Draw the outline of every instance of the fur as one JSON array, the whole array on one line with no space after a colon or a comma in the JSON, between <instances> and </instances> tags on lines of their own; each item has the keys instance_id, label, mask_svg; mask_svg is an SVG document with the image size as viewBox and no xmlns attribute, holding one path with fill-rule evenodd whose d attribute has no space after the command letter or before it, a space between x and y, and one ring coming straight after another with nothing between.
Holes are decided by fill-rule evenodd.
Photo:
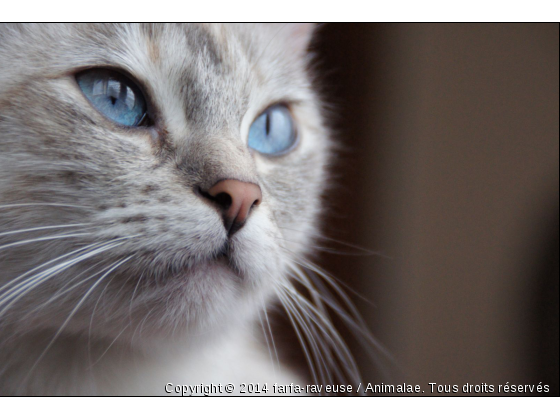
<instances>
[{"instance_id":1,"label":"fur","mask_svg":"<svg viewBox=\"0 0 560 420\"><path fill-rule=\"evenodd\" d=\"M311 86L307 48L314 27L303 24L277 25L162 25L50 25L0 25L0 360L0 395L11 394L165 394L165 384L268 382L304 382L303 378L273 363L255 328L278 297L296 312L309 303L294 290L289 278L299 271L293 261L307 254L315 238L331 143L322 121L320 103ZM116 68L136 79L145 93L154 122L152 127L124 128L107 119L90 104L75 83L75 72L92 67ZM229 178L255 183L262 189L262 204L254 209L244 227L229 240L219 213L195 192ZM246 140L251 123L265 108L276 103L288 104L294 116L300 137L298 146L285 156L267 157L248 149ZM305 335L320 335L330 353L342 355L336 334L321 310L307 309L318 320L298 328ZM314 375L325 376L329 368L316 366ZM227 260L219 256L227 242L229 251ZM321 361L311 350L311 360Z\"/></svg>"}]
</instances>

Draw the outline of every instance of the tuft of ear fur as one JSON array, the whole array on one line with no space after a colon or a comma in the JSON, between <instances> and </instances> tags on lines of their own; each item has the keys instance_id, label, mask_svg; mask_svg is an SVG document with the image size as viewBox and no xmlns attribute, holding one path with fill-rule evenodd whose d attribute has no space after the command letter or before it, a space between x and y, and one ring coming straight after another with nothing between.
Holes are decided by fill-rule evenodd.
<instances>
[{"instance_id":1,"label":"tuft of ear fur","mask_svg":"<svg viewBox=\"0 0 560 420\"><path fill-rule=\"evenodd\" d=\"M267 24L271 30L270 31L271 36L280 40L283 40L288 50L294 53L298 56L304 56L307 52L310 43L317 25L314 23L274 23L272 24Z\"/></svg>"},{"instance_id":2,"label":"tuft of ear fur","mask_svg":"<svg viewBox=\"0 0 560 420\"><path fill-rule=\"evenodd\" d=\"M288 40L289 42L297 53L302 55L305 54L312 38L314 31L317 26L315 23L287 23L285 30L288 34Z\"/></svg>"}]
</instances>

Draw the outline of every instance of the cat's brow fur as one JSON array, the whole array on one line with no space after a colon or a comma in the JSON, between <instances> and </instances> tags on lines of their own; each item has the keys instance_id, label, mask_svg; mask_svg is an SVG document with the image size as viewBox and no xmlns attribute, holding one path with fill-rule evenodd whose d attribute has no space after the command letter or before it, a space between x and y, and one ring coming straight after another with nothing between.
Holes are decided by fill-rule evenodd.
<instances>
[{"instance_id":1,"label":"cat's brow fur","mask_svg":"<svg viewBox=\"0 0 560 420\"><path fill-rule=\"evenodd\" d=\"M288 285L288 266L295 256L307 253L314 238L329 151L330 139L322 123L319 102L312 88L306 50L313 27L302 25L91 25L48 25L0 25L0 361L0 394L164 394L165 383L192 384L203 382L292 382L299 379L287 370L273 369L267 350L260 345L253 326L278 289ZM124 128L98 113L80 91L73 75L92 66L115 69L138 81L148 101L154 127ZM218 211L196 192L224 179L235 179L260 185L263 203L254 209L245 226L229 241L230 265L215 262L228 238ZM296 149L282 157L266 157L247 148L248 127L263 110L275 103L288 104L297 123L300 140Z\"/></svg>"}]
</instances>

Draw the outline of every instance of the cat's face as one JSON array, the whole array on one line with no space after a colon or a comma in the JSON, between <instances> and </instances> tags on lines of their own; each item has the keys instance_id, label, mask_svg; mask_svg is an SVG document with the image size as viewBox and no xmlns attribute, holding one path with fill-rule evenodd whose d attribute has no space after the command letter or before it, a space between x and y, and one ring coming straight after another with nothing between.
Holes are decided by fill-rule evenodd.
<instances>
[{"instance_id":1,"label":"cat's face","mask_svg":"<svg viewBox=\"0 0 560 420\"><path fill-rule=\"evenodd\" d=\"M295 254L305 251L314 233L328 144L306 70L306 48L311 28L303 25L72 25L13 26L0 28L0 325L18 333L45 327L108 337L119 335L140 340L163 335L206 331L252 315L286 278L286 266ZM94 68L115 72L134 84L146 103L147 115L139 127L118 123L93 104L75 77ZM278 155L256 151L248 145L251 126L264 111L277 104L289 112L297 132L294 144ZM249 213L242 228L228 236L221 206L206 193L220 181L229 179L258 187L261 195Z\"/></svg>"}]
</instances>

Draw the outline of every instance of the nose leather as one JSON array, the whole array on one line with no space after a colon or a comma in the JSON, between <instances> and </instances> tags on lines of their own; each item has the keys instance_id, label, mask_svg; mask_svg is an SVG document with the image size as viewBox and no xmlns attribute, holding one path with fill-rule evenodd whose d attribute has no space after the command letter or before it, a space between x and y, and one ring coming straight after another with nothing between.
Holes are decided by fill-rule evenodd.
<instances>
[{"instance_id":1,"label":"nose leather","mask_svg":"<svg viewBox=\"0 0 560 420\"><path fill-rule=\"evenodd\" d=\"M236 232L243 227L253 207L259 205L262 200L262 192L258 185L233 179L226 179L218 182L209 189L207 193L219 206L222 212L225 227L230 237Z\"/></svg>"}]
</instances>

